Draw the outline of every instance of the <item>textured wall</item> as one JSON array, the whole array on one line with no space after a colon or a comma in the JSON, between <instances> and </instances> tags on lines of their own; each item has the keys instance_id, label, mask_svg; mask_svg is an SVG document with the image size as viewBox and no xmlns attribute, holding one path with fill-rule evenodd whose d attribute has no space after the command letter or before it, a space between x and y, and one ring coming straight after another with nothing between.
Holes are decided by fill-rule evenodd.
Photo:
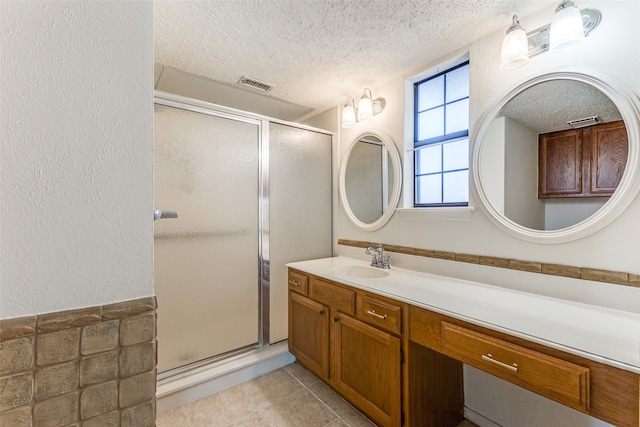
<instances>
[{"instance_id":1,"label":"textured wall","mask_svg":"<svg viewBox=\"0 0 640 427\"><path fill-rule=\"evenodd\" d=\"M0 319L122 301L153 294L152 181L152 143L153 51L151 2L25 2L0 2L1 55L0 60L0 114L1 166L0 224L1 228Z\"/></svg>"}]
</instances>

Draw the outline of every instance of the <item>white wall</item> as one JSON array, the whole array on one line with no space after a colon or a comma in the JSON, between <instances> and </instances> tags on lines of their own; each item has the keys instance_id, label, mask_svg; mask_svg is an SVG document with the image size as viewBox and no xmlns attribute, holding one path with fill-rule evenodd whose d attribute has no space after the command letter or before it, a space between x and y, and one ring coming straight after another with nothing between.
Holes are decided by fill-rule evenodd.
<instances>
[{"instance_id":1,"label":"white wall","mask_svg":"<svg viewBox=\"0 0 640 427\"><path fill-rule=\"evenodd\" d=\"M499 117L494 120L487 132L483 149L483 154L481 158L482 170L490 171L485 176L486 179L484 183L488 198L497 211L504 214L505 210L505 145L506 147L505 135L506 121L505 117Z\"/></svg>"},{"instance_id":2,"label":"white wall","mask_svg":"<svg viewBox=\"0 0 640 427\"><path fill-rule=\"evenodd\" d=\"M0 77L1 202L0 319L110 303L153 295L152 146L153 96L153 69L152 2L19 2L0 2L0 30L1 34Z\"/></svg>"},{"instance_id":3,"label":"white wall","mask_svg":"<svg viewBox=\"0 0 640 427\"><path fill-rule=\"evenodd\" d=\"M389 223L377 232L364 232L354 227L341 208L338 213L336 234L339 238L394 244L441 250L629 272L640 275L640 222L640 197L636 197L630 206L611 224L588 237L562 244L537 244L518 239L496 227L485 215L482 209L476 209L469 221L403 220L397 212ZM566 51L545 53L532 58L528 64L515 70L503 70L499 68L500 49L504 33L510 22L505 22L504 29L477 41L468 47L471 65L470 86L470 138L473 145L484 113L512 87L531 77L565 66L586 67L611 76L612 80L620 82L640 95L640 27L636 22L640 12L640 1L579 1L578 7L600 9L603 21L582 45ZM490 419L502 422L504 427L528 425L564 426L562 419L574 419L573 410L557 406L545 399L541 404L533 394L525 391L514 397L509 389L482 372L469 377L466 386L466 404ZM367 128L381 129L392 137L401 153L404 153L405 117L404 78L373 89L374 95L386 98L387 106L383 113L352 128L340 130L340 154L343 156L352 139ZM554 13L553 6L531 16L518 17L525 28L531 30L549 23ZM424 69L434 68L438 63L463 55L466 50L459 50L437 62L425 64ZM534 407L539 416L534 424L523 424L524 417ZM593 419L578 417L580 421L571 426L603 425ZM509 397L509 415L503 414L505 396ZM473 193L469 205L479 207ZM490 387L491 396L483 397L486 387ZM540 275L538 281L544 281L546 276ZM416 49L427 48L417 43ZM350 253L347 248L340 252Z\"/></svg>"},{"instance_id":4,"label":"white wall","mask_svg":"<svg viewBox=\"0 0 640 427\"><path fill-rule=\"evenodd\" d=\"M510 178L505 180L505 213L508 218L523 226L538 230L545 230L545 207L544 202L538 199L538 134L511 119L505 119L506 144L505 149L505 175Z\"/></svg>"},{"instance_id":5,"label":"white wall","mask_svg":"<svg viewBox=\"0 0 640 427\"><path fill-rule=\"evenodd\" d=\"M545 230L552 230L564 228L577 223L589 217L595 213L605 204L608 198L596 197L595 198L561 199L546 199L544 205L545 215Z\"/></svg>"}]
</instances>

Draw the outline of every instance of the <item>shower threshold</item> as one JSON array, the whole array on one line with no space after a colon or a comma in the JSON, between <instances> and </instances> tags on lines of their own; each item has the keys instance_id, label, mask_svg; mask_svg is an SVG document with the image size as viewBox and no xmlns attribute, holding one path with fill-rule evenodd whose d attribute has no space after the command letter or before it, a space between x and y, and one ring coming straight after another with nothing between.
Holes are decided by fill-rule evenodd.
<instances>
[{"instance_id":1,"label":"shower threshold","mask_svg":"<svg viewBox=\"0 0 640 427\"><path fill-rule=\"evenodd\" d=\"M187 364L179 367L158 373L157 378L158 381L171 377L180 375L184 373L227 360L234 357L240 356L250 351L262 348L261 344L255 343L214 356Z\"/></svg>"},{"instance_id":2,"label":"shower threshold","mask_svg":"<svg viewBox=\"0 0 640 427\"><path fill-rule=\"evenodd\" d=\"M265 374L294 362L295 358L288 350L288 342L286 340L275 344L259 346L255 345L249 346L218 356L158 374L156 387L157 413L168 411L192 402L217 392Z\"/></svg>"}]
</instances>

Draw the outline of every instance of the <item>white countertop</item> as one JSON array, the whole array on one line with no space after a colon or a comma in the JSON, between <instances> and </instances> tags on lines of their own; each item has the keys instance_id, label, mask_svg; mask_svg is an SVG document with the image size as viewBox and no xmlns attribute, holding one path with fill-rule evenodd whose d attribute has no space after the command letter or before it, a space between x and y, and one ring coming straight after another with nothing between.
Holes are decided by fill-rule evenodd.
<instances>
[{"instance_id":1,"label":"white countertop","mask_svg":"<svg viewBox=\"0 0 640 427\"><path fill-rule=\"evenodd\" d=\"M382 278L363 278L345 274L334 266L358 266L371 268L368 262L345 257L334 257L290 263L286 266L321 277L369 291L478 325L519 337L593 360L640 374L640 314L560 299L469 281L414 271L395 268L386 271L389 275Z\"/></svg>"}]
</instances>

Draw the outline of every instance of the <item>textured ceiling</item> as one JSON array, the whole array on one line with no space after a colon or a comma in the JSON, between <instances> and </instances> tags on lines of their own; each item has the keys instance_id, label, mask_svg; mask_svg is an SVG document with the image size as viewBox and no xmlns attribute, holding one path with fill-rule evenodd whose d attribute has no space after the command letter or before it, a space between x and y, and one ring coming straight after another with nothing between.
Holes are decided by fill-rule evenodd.
<instances>
[{"instance_id":1,"label":"textured ceiling","mask_svg":"<svg viewBox=\"0 0 640 427\"><path fill-rule=\"evenodd\" d=\"M603 92L587 83L570 80L555 80L543 82L531 87L517 95L504 106L499 114L510 118L539 133L545 133L572 128L566 122L572 120L598 116L601 122L608 122L622 119L620 112L612 101Z\"/></svg>"},{"instance_id":2,"label":"textured ceiling","mask_svg":"<svg viewBox=\"0 0 640 427\"><path fill-rule=\"evenodd\" d=\"M154 0L154 17L155 62L233 86L243 74L275 85L268 96L309 107L320 112L346 101L346 95L359 96L365 87L375 87L405 75L496 30L507 28L514 13L523 17L560 0L313 0L230 0L208 1L162 1Z\"/></svg>"}]
</instances>

